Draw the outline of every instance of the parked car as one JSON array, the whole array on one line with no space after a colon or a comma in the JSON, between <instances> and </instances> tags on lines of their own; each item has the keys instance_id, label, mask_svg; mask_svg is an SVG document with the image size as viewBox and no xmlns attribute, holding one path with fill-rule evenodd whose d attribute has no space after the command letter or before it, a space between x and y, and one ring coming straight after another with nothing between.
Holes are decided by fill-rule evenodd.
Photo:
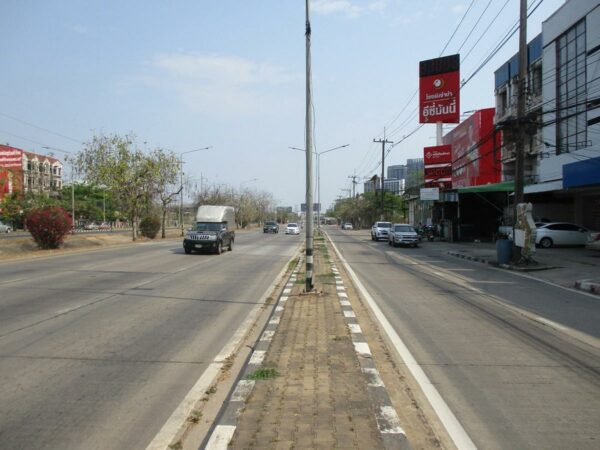
<instances>
[{"instance_id":1,"label":"parked car","mask_svg":"<svg viewBox=\"0 0 600 450\"><path fill-rule=\"evenodd\" d=\"M388 239L388 234L392 224L391 222L385 222L375 222L371 229L371 240L377 241L380 239Z\"/></svg>"},{"instance_id":2,"label":"parked car","mask_svg":"<svg viewBox=\"0 0 600 450\"><path fill-rule=\"evenodd\" d=\"M298 235L300 234L300 229L297 223L288 223L285 232L285 234Z\"/></svg>"},{"instance_id":3,"label":"parked car","mask_svg":"<svg viewBox=\"0 0 600 450\"><path fill-rule=\"evenodd\" d=\"M266 221L263 227L263 233L278 233L279 229L279 227L276 221Z\"/></svg>"},{"instance_id":4,"label":"parked car","mask_svg":"<svg viewBox=\"0 0 600 450\"><path fill-rule=\"evenodd\" d=\"M8 233L12 231L12 227L11 226L0 221L0 232L4 233Z\"/></svg>"},{"instance_id":5,"label":"parked car","mask_svg":"<svg viewBox=\"0 0 600 450\"><path fill-rule=\"evenodd\" d=\"M85 225L84 228L86 230L97 230L100 228L98 224L94 222L92 222L90 223Z\"/></svg>"},{"instance_id":6,"label":"parked car","mask_svg":"<svg viewBox=\"0 0 600 450\"><path fill-rule=\"evenodd\" d=\"M592 250L596 250L600 251L600 232L596 232L598 233L590 233L588 240L586 243L586 248Z\"/></svg>"},{"instance_id":7,"label":"parked car","mask_svg":"<svg viewBox=\"0 0 600 450\"><path fill-rule=\"evenodd\" d=\"M342 230L353 230L353 225L350 223L347 222L342 224Z\"/></svg>"},{"instance_id":8,"label":"parked car","mask_svg":"<svg viewBox=\"0 0 600 450\"><path fill-rule=\"evenodd\" d=\"M402 224L398 223L392 225L388 234L388 244L395 247L399 245L409 245L413 247L418 247L419 240L419 236L413 226L409 224Z\"/></svg>"},{"instance_id":9,"label":"parked car","mask_svg":"<svg viewBox=\"0 0 600 450\"><path fill-rule=\"evenodd\" d=\"M549 248L553 246L567 245L572 246L585 246L590 236L590 231L585 227L571 223L563 222L552 222L550 223L536 223L537 230L536 245L545 248Z\"/></svg>"},{"instance_id":10,"label":"parked car","mask_svg":"<svg viewBox=\"0 0 600 450\"><path fill-rule=\"evenodd\" d=\"M109 223L104 222L99 225L99 229L104 230L109 230L111 227Z\"/></svg>"}]
</instances>

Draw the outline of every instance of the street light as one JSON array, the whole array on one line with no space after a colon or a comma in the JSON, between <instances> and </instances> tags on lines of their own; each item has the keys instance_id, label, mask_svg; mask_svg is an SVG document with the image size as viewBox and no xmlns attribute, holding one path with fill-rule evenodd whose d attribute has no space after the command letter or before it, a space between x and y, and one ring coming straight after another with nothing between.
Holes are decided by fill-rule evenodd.
<instances>
[{"instance_id":1,"label":"street light","mask_svg":"<svg viewBox=\"0 0 600 450\"><path fill-rule=\"evenodd\" d=\"M72 157L65 158L70 162L71 168L71 195L72 217L72 233L76 232L75 231L75 206L74 183L74 166ZM47 146L43 146L44 149L57 151L65 153L70 155L74 153L67 151L53 147ZM62 181L62 175L61 178Z\"/></svg>"},{"instance_id":2,"label":"street light","mask_svg":"<svg viewBox=\"0 0 600 450\"><path fill-rule=\"evenodd\" d=\"M320 152L312 151L317 157L316 172L317 170L317 202L319 206L317 213L317 226L320 231L320 212L321 208L320 193L320 155L339 149L344 148L349 146L351 144L345 144L340 146L339 146ZM288 147L291 149L297 150L305 152L305 149L294 147ZM312 205L307 205L307 208L310 207L312 208Z\"/></svg>"},{"instance_id":3,"label":"street light","mask_svg":"<svg viewBox=\"0 0 600 450\"><path fill-rule=\"evenodd\" d=\"M179 219L181 230L181 236L184 236L184 230L182 213L183 201L183 155L186 154L200 151L207 150L212 148L212 146L207 146L209 147L200 148L180 153L180 194L179 215Z\"/></svg>"},{"instance_id":4,"label":"street light","mask_svg":"<svg viewBox=\"0 0 600 450\"><path fill-rule=\"evenodd\" d=\"M242 193L242 186L245 184L260 180L258 179L260 178L254 178L240 182L240 189L239 187L240 193L240 224L243 229L243 212Z\"/></svg>"}]
</instances>

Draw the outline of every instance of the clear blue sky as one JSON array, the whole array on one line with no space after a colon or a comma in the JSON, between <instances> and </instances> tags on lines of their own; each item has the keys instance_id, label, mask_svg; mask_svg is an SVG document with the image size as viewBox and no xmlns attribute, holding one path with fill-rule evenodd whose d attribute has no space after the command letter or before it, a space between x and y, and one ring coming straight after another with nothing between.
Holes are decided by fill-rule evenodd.
<instances>
[{"instance_id":1,"label":"clear blue sky","mask_svg":"<svg viewBox=\"0 0 600 450\"><path fill-rule=\"evenodd\" d=\"M210 145L214 149L185 155L185 172L207 183L272 191L279 204L297 207L305 200L305 156L287 146L304 147L305 86L304 0L146 0L142 1L82 0L3 0L0 4L2 70L0 74L0 142L43 154L45 145L76 153L96 133L132 133L149 148L165 147L178 153ZM326 208L351 185L350 175L357 174L362 185L362 179L379 172L380 146L373 144L387 125L391 140L397 141L417 127L416 98L408 102L418 86L418 61L438 57L472 0L312 0L311 10L316 152L350 143L350 147L321 156L321 201ZM461 46L461 78L467 78L518 19L519 0L475 0L443 55L456 53ZM494 106L492 73L518 50L518 32L462 91L461 111ZM393 148L385 164L404 164L407 158L422 157L422 147L435 144L435 125L425 125L418 133ZM565 2L561 0L544 0L529 20L528 41L541 32L541 23ZM497 20L484 32L497 14ZM540 0L529 0L535 6Z\"/></svg>"}]
</instances>

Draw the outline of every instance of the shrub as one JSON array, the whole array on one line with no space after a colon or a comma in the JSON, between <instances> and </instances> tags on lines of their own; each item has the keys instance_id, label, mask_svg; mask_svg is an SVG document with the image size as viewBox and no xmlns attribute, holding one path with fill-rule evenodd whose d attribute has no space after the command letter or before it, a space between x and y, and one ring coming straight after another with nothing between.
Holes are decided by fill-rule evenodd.
<instances>
[{"instance_id":1,"label":"shrub","mask_svg":"<svg viewBox=\"0 0 600 450\"><path fill-rule=\"evenodd\" d=\"M71 230L73 221L67 211L60 207L56 206L44 206L46 207L37 208L30 210L25 217L25 225L40 248L47 249L52 249L57 248L63 243L65 235Z\"/></svg>"},{"instance_id":2,"label":"shrub","mask_svg":"<svg viewBox=\"0 0 600 450\"><path fill-rule=\"evenodd\" d=\"M156 237L161 226L160 218L148 216L142 219L139 226L141 235L148 238L153 239Z\"/></svg>"}]
</instances>

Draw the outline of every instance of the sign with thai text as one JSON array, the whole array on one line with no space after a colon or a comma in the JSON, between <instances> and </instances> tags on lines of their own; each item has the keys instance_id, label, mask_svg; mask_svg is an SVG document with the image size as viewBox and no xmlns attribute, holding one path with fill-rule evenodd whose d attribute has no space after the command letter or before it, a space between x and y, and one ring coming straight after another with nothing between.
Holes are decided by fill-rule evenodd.
<instances>
[{"instance_id":1,"label":"sign with thai text","mask_svg":"<svg viewBox=\"0 0 600 450\"><path fill-rule=\"evenodd\" d=\"M424 181L426 187L452 188L452 145L441 145L441 146L425 147L424 150Z\"/></svg>"},{"instance_id":2,"label":"sign with thai text","mask_svg":"<svg viewBox=\"0 0 600 450\"><path fill-rule=\"evenodd\" d=\"M452 55L444 57L420 62L420 80L419 123L434 123L438 122L447 123L459 123L460 119L460 73L459 69L460 59L459 55Z\"/></svg>"}]
</instances>

